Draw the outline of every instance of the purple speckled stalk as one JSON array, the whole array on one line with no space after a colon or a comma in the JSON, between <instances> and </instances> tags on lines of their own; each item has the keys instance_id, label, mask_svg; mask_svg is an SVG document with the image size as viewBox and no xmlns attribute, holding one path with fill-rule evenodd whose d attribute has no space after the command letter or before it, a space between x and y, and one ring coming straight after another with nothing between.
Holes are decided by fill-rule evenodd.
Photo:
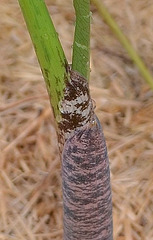
<instances>
[{"instance_id":1,"label":"purple speckled stalk","mask_svg":"<svg viewBox=\"0 0 153 240\"><path fill-rule=\"evenodd\" d=\"M93 112L92 121L91 121L75 131L66 141L64 146L62 158L62 176L63 186L64 230L64 240L113 240L112 234L113 230L112 223L112 205L110 181L109 164L107 153L107 149L103 133L99 121Z\"/></svg>"}]
</instances>

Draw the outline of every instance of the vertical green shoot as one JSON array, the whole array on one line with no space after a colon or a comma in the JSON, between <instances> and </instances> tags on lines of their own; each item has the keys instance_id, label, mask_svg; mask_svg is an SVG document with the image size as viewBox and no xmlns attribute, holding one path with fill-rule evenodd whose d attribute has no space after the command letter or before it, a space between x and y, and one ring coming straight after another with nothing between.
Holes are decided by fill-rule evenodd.
<instances>
[{"instance_id":1,"label":"vertical green shoot","mask_svg":"<svg viewBox=\"0 0 153 240\"><path fill-rule=\"evenodd\" d=\"M65 56L56 31L45 4L43 0L18 0L29 32L36 52L37 56L46 84L55 116L58 120L60 114L59 107L59 102L62 98L63 94L63 91L65 87L65 80L67 80L67 70L66 72L67 61Z\"/></svg>"},{"instance_id":2,"label":"vertical green shoot","mask_svg":"<svg viewBox=\"0 0 153 240\"><path fill-rule=\"evenodd\" d=\"M75 32L73 46L72 66L72 70L74 70L78 72L83 76L89 80L90 68L90 20L91 16L90 11L90 0L73 0L73 2L76 14L76 19Z\"/></svg>"}]
</instances>

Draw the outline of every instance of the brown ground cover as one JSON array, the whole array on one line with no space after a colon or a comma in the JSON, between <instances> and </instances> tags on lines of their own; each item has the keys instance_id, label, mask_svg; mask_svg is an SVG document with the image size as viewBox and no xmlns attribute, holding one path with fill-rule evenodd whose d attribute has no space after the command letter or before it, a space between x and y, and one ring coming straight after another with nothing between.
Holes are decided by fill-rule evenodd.
<instances>
[{"instance_id":1,"label":"brown ground cover","mask_svg":"<svg viewBox=\"0 0 153 240\"><path fill-rule=\"evenodd\" d=\"M62 239L62 207L61 188L60 165L57 141L53 118L45 86L21 12L17 0L1 0L0 7L0 240L37 240ZM91 76L90 87L92 96L96 104L96 111L102 123L107 142L110 160L113 197L114 233L114 240L153 240L153 92L141 77L137 69L132 63L126 52L99 16L95 7L92 7L93 14L92 21L91 48ZM153 74L153 4L152 0L104 0L104 2L120 26ZM74 12L71 0L46 0L47 4L63 45L67 57L71 62L71 51L74 27Z\"/></svg>"}]
</instances>

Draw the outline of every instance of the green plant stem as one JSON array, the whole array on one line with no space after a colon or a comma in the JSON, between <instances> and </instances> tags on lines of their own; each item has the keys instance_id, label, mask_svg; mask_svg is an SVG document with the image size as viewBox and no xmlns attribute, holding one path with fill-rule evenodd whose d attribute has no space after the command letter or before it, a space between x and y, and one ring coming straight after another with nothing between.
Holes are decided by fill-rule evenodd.
<instances>
[{"instance_id":1,"label":"green plant stem","mask_svg":"<svg viewBox=\"0 0 153 240\"><path fill-rule=\"evenodd\" d=\"M72 68L72 69L78 72L83 76L89 80L90 68L90 20L91 16L90 11L90 0L73 0L73 2L76 14L76 19L75 32L73 46Z\"/></svg>"},{"instance_id":2,"label":"green plant stem","mask_svg":"<svg viewBox=\"0 0 153 240\"><path fill-rule=\"evenodd\" d=\"M114 33L128 53L131 58L136 65L144 79L149 85L152 90L153 88L153 78L151 75L151 74L145 65L143 61L132 46L128 39L127 38L123 33L117 24L101 1L97 0L92 0L93 4L94 3L98 10L101 16L105 21Z\"/></svg>"},{"instance_id":3,"label":"green plant stem","mask_svg":"<svg viewBox=\"0 0 153 240\"><path fill-rule=\"evenodd\" d=\"M63 91L65 87L65 83L68 77L66 69L67 61L65 56L56 31L45 4L43 0L18 0L29 32L35 49L40 66L46 83L47 88L50 98L52 107L56 118L60 117L59 105L59 101L63 98Z\"/></svg>"}]
</instances>

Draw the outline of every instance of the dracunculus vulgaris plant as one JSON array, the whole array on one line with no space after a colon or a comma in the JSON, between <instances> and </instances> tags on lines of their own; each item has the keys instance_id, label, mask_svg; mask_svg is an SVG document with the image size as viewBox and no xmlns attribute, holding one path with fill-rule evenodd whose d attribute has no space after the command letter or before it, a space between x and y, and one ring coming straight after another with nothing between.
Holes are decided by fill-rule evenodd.
<instances>
[{"instance_id":1,"label":"dracunculus vulgaris plant","mask_svg":"<svg viewBox=\"0 0 153 240\"><path fill-rule=\"evenodd\" d=\"M88 83L90 70L90 0L74 0L73 2L76 14L76 18L75 33L74 37L72 63L71 68L68 63L52 21L50 17L45 4L43 0L19 0L20 5L27 25L46 84L57 127L57 132L62 165L63 210L64 240L112 240L112 205L110 181L109 164L106 145L100 122L95 114L92 100L90 96L89 87Z\"/></svg>"}]
</instances>

